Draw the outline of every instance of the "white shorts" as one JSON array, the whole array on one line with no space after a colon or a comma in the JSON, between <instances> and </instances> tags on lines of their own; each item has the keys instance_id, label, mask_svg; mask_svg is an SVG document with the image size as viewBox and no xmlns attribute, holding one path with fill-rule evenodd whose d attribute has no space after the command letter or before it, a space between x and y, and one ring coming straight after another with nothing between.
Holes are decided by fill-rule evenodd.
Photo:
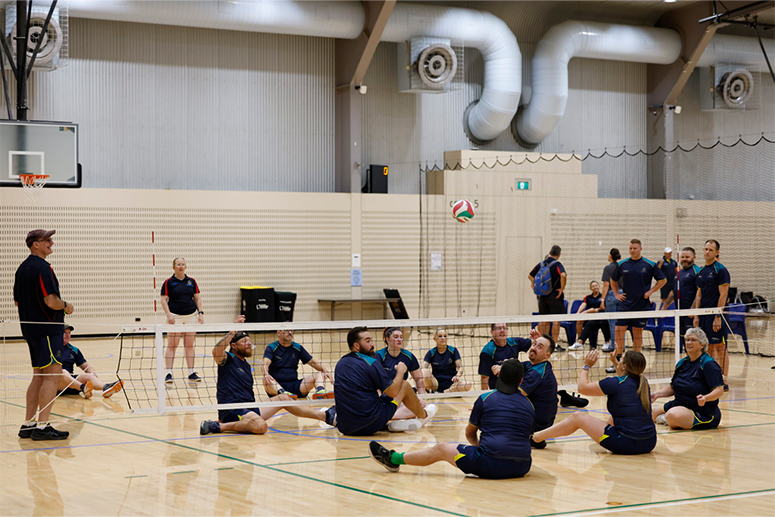
<instances>
[{"instance_id":1,"label":"white shorts","mask_svg":"<svg viewBox=\"0 0 775 517\"><path fill-rule=\"evenodd\" d=\"M179 315L172 313L175 320L175 324L189 325L193 325L198 323L198 311L188 315Z\"/></svg>"}]
</instances>

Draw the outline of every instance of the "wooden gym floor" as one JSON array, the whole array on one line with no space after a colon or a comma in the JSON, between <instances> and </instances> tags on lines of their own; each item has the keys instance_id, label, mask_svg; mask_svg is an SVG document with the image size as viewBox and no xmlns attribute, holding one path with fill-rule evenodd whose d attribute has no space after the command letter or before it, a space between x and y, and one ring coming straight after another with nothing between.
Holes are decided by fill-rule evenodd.
<instances>
[{"instance_id":1,"label":"wooden gym floor","mask_svg":"<svg viewBox=\"0 0 775 517\"><path fill-rule=\"evenodd\" d=\"M61 429L70 431L71 439L60 442L37 442L19 439L16 434L23 417L23 396L19 398L20 379L4 376L0 404L0 486L0 515L407 515L588 515L615 513L622 515L775 515L775 408L775 358L732 355L731 389L722 400L723 419L720 429L709 431L670 431L658 425L659 441L654 453L633 457L613 456L581 434L551 442L546 450L533 451L533 468L524 479L495 481L467 478L446 462L423 468L405 466L393 475L371 460L366 449L370 438L346 438L333 429L322 430L316 421L300 420L284 412L270 420L271 431L265 436L221 435L198 436L199 421L215 417L213 411L161 416L127 414L122 396L104 400L97 391L91 401L71 396L58 399L53 411ZM464 443L463 430L474 398L443 400L438 414L428 427L414 433L380 434L377 439L400 451L414 450L441 441ZM593 399L587 410L605 418L604 398ZM558 418L565 418L571 411L560 408Z\"/></svg>"}]
</instances>

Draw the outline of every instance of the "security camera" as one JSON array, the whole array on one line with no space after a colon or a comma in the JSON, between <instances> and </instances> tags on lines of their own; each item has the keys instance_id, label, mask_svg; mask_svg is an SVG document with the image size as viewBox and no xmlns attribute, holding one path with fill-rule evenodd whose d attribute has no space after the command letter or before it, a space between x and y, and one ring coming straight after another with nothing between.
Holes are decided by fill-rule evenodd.
<instances>
[{"instance_id":1,"label":"security camera","mask_svg":"<svg viewBox=\"0 0 775 517\"><path fill-rule=\"evenodd\" d=\"M368 87L365 85L356 85L355 88L360 94L364 95L367 93Z\"/></svg>"}]
</instances>

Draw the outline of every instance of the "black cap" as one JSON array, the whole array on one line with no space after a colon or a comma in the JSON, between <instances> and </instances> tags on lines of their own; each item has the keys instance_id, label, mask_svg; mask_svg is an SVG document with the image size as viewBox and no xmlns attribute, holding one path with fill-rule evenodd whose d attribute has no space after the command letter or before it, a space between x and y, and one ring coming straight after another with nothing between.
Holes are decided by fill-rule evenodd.
<instances>
[{"instance_id":1,"label":"black cap","mask_svg":"<svg viewBox=\"0 0 775 517\"><path fill-rule=\"evenodd\" d=\"M236 343L238 341L246 337L249 337L249 334L243 331L238 331L232 338L230 342L230 344Z\"/></svg>"},{"instance_id":2,"label":"black cap","mask_svg":"<svg viewBox=\"0 0 775 517\"><path fill-rule=\"evenodd\" d=\"M521 362L518 359L514 358L506 361L502 364L501 369L496 381L496 389L505 394L512 394L516 392L522 380L524 373L524 368Z\"/></svg>"}]
</instances>

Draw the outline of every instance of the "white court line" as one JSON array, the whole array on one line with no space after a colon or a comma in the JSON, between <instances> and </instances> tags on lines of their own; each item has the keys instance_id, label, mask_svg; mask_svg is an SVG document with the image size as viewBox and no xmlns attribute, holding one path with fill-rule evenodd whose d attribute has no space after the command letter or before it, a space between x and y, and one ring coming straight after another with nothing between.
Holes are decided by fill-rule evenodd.
<instances>
[{"instance_id":1,"label":"white court line","mask_svg":"<svg viewBox=\"0 0 775 517\"><path fill-rule=\"evenodd\" d=\"M725 500L746 498L767 495L775 495L775 489L759 493L725 495L713 497L701 497L697 498L671 502L624 506L619 508L615 507L584 512L568 513L558 513L553 515L561 515L564 517L571 517L615 513L629 511L637 511L647 509L659 508L660 509L673 506L680 506L688 504L693 504Z\"/></svg>"}]
</instances>

